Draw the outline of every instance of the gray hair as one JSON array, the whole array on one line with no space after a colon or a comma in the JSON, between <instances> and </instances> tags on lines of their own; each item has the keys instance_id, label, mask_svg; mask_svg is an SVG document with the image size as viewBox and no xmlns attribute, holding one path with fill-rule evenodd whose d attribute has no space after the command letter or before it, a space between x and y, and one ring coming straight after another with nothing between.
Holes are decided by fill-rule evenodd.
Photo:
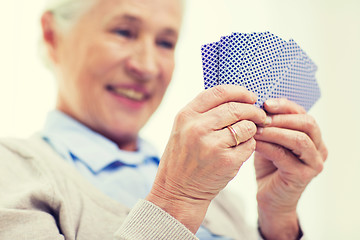
<instances>
[{"instance_id":1,"label":"gray hair","mask_svg":"<svg viewBox=\"0 0 360 240\"><path fill-rule=\"evenodd\" d=\"M76 22L76 20L90 8L99 0L47 0L45 5L44 12L50 12L53 14L56 24L63 30L69 27Z\"/></svg>"},{"instance_id":2,"label":"gray hair","mask_svg":"<svg viewBox=\"0 0 360 240\"><path fill-rule=\"evenodd\" d=\"M55 23L60 31L64 32L70 29L82 15L94 5L98 0L46 0L43 12L51 12L54 18ZM39 54L45 66L52 70L52 63L46 51L44 40L41 38L39 42Z\"/></svg>"}]
</instances>

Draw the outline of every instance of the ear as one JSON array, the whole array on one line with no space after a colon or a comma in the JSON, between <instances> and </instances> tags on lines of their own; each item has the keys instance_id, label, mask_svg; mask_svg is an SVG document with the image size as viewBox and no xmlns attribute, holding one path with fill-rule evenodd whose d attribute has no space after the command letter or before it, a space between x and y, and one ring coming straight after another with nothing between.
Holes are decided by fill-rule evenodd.
<instances>
[{"instance_id":1,"label":"ear","mask_svg":"<svg viewBox=\"0 0 360 240\"><path fill-rule=\"evenodd\" d=\"M48 11L43 14L41 18L42 34L43 41L45 45L49 56L54 63L57 61L56 53L57 47L57 38L58 38L56 30L56 26L53 15L51 12Z\"/></svg>"}]
</instances>

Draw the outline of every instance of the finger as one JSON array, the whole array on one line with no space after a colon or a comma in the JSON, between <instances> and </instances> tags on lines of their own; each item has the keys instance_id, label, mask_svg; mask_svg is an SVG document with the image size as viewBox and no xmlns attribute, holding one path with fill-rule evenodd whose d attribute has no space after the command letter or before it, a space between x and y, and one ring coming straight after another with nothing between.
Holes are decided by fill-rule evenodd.
<instances>
[{"instance_id":1,"label":"finger","mask_svg":"<svg viewBox=\"0 0 360 240\"><path fill-rule=\"evenodd\" d=\"M256 140L259 140L279 145L284 147L290 150L298 159L302 161L309 166L317 170L322 169L323 160L309 136L301 132L288 129L279 128L271 127L265 127L254 136Z\"/></svg>"},{"instance_id":2,"label":"finger","mask_svg":"<svg viewBox=\"0 0 360 240\"><path fill-rule=\"evenodd\" d=\"M237 146L237 138L240 144L247 141L254 136L257 130L256 125L252 122L247 120L243 120L241 121L236 123L231 126L233 128L234 132L234 134L231 129L227 128L224 128L220 130L214 132L214 136L216 140L217 139L223 143L222 147L227 148Z\"/></svg>"},{"instance_id":3,"label":"finger","mask_svg":"<svg viewBox=\"0 0 360 240\"><path fill-rule=\"evenodd\" d=\"M261 154L264 158L270 160L273 164L280 172L280 174L287 174L287 178L292 176L294 180L300 180L301 184L302 182L304 188L308 182L320 172L306 165L301 163L293 153L287 149L275 144L270 143L261 141L256 141L256 150L255 150L257 154ZM295 181L298 183L299 185L299 181Z\"/></svg>"},{"instance_id":4,"label":"finger","mask_svg":"<svg viewBox=\"0 0 360 240\"><path fill-rule=\"evenodd\" d=\"M235 166L237 166L240 168L243 163L248 160L253 153L254 153L256 146L256 141L253 139L255 138L251 138L246 141L235 147L227 149L228 155L231 160Z\"/></svg>"},{"instance_id":5,"label":"finger","mask_svg":"<svg viewBox=\"0 0 360 240\"><path fill-rule=\"evenodd\" d=\"M212 109L202 115L203 120L205 125L212 126L213 130L218 130L223 128L226 126L231 125L241 120L250 120L257 124L261 124L265 122L266 118L266 113L261 109L253 105L241 103L233 102L229 102Z\"/></svg>"},{"instance_id":6,"label":"finger","mask_svg":"<svg viewBox=\"0 0 360 240\"><path fill-rule=\"evenodd\" d=\"M271 123L266 126L290 129L303 132L305 133L311 138L315 145L318 150L323 143L320 129L314 118L307 114L278 114L280 115L275 115L271 116Z\"/></svg>"},{"instance_id":7,"label":"finger","mask_svg":"<svg viewBox=\"0 0 360 240\"><path fill-rule=\"evenodd\" d=\"M254 156L254 164L256 171L255 170L256 175L256 179L260 179L265 177L277 171L279 169L273 164L272 160L270 160L260 152L259 151L255 151ZM262 141L256 141L256 148L258 147L257 145Z\"/></svg>"},{"instance_id":8,"label":"finger","mask_svg":"<svg viewBox=\"0 0 360 240\"><path fill-rule=\"evenodd\" d=\"M280 98L276 99L275 98L267 100L264 104L264 108L268 113L275 114L302 114L306 113L306 110L301 106L292 101L288 100L284 98Z\"/></svg>"},{"instance_id":9,"label":"finger","mask_svg":"<svg viewBox=\"0 0 360 240\"><path fill-rule=\"evenodd\" d=\"M224 103L231 102L239 102L252 104L256 102L257 96L253 93L245 89L244 87L235 85L219 85L212 88L206 90L199 94L188 106L195 112L202 113L207 111Z\"/></svg>"},{"instance_id":10,"label":"finger","mask_svg":"<svg viewBox=\"0 0 360 240\"><path fill-rule=\"evenodd\" d=\"M325 162L328 156L328 151L324 143L322 141L322 143L318 149L322 157L323 161L324 162Z\"/></svg>"},{"instance_id":11,"label":"finger","mask_svg":"<svg viewBox=\"0 0 360 240\"><path fill-rule=\"evenodd\" d=\"M272 161L274 165L277 169L294 169L305 166L307 166L302 163L301 163L293 153L287 149L282 147L279 145L259 140L257 140L256 143L256 152L261 154L264 158Z\"/></svg>"}]
</instances>

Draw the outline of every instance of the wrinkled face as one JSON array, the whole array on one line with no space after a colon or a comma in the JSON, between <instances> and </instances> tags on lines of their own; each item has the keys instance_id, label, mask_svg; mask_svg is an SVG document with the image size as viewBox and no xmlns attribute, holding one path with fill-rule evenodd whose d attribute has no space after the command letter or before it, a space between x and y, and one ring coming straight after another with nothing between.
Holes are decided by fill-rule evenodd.
<instances>
[{"instance_id":1,"label":"wrinkled face","mask_svg":"<svg viewBox=\"0 0 360 240\"><path fill-rule=\"evenodd\" d=\"M174 50L177 40L182 16L181 0L100 0L83 16L79 20L71 30L59 36L54 52L55 64L59 84L57 108L108 138L116 142L121 149L134 150L138 132L147 121L159 105L171 79L174 67Z\"/></svg>"}]
</instances>

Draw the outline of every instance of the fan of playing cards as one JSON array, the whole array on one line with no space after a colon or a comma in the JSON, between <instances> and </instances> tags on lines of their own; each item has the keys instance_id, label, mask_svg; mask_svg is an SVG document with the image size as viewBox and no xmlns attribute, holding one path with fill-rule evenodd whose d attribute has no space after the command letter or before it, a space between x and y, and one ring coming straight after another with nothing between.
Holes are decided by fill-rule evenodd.
<instances>
[{"instance_id":1,"label":"fan of playing cards","mask_svg":"<svg viewBox=\"0 0 360 240\"><path fill-rule=\"evenodd\" d=\"M286 41L277 36L268 32L262 33L232 33L231 35L221 37L220 41L203 45L201 50L204 78L204 84L206 89L221 84L233 84L240 85L257 94L258 98L256 105L261 107L266 100L270 98L279 98L283 97L295 102L302 106L308 111L320 96L320 90L315 77L317 67L314 63L299 46L293 39Z\"/></svg>"}]
</instances>

